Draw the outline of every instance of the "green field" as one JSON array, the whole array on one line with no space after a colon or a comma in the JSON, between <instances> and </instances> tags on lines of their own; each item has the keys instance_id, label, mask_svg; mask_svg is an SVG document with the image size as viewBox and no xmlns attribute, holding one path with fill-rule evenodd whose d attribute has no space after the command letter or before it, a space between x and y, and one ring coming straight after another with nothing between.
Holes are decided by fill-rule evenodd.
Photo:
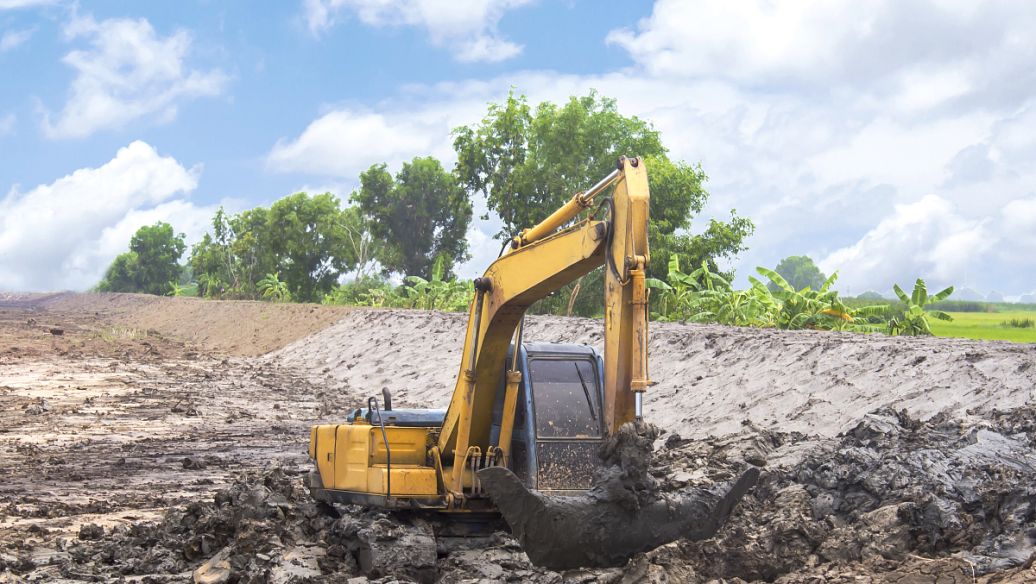
<instances>
[{"instance_id":1,"label":"green field","mask_svg":"<svg viewBox=\"0 0 1036 584\"><path fill-rule=\"evenodd\" d=\"M1017 342L1036 343L1036 327L1022 328L1004 326L1000 323L1014 319L1020 320L1029 319L1036 321L1036 311L1007 310L1000 312L950 312L954 320L949 322L931 319L931 327L934 335L944 337L957 337L988 340L1004 340Z\"/></svg>"}]
</instances>

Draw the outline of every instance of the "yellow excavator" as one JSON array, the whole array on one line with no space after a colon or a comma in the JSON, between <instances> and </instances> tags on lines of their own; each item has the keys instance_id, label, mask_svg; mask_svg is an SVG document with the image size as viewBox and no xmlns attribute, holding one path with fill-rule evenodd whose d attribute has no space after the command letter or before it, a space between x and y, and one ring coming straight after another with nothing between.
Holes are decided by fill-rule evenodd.
<instances>
[{"instance_id":1,"label":"yellow excavator","mask_svg":"<svg viewBox=\"0 0 1036 584\"><path fill-rule=\"evenodd\" d=\"M520 232L474 284L460 367L448 410L393 408L386 391L380 404L375 396L341 423L313 426L308 451L316 466L309 479L310 492L320 501L395 509L432 510L459 518L487 512L501 513L534 563L556 568L620 564L633 554L681 537L710 537L759 474L751 469L723 494L666 495L644 504L617 504L594 482L602 480L602 445L642 418L644 393L652 383L648 374L648 294L644 275L648 261L649 189L646 165L641 159L621 157L614 171L584 192L578 193L538 225ZM522 322L529 306L600 266L604 266L604 355L589 346L524 342Z\"/></svg>"}]
</instances>

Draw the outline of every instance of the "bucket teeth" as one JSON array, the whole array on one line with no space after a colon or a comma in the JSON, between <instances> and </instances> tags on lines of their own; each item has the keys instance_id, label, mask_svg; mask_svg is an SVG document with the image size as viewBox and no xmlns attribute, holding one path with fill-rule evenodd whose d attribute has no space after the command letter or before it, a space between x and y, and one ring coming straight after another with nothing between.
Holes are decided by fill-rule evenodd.
<instances>
[{"instance_id":1,"label":"bucket teeth","mask_svg":"<svg viewBox=\"0 0 1036 584\"><path fill-rule=\"evenodd\" d=\"M759 469L750 468L720 494L709 490L696 490L663 495L638 510L632 510L628 506L591 495L550 497L528 490L510 470L498 466L479 471L480 481L534 564L552 569L568 569L580 567L605 567L622 565L633 555L681 538L697 540L713 536L749 489L757 482Z\"/></svg>"}]
</instances>

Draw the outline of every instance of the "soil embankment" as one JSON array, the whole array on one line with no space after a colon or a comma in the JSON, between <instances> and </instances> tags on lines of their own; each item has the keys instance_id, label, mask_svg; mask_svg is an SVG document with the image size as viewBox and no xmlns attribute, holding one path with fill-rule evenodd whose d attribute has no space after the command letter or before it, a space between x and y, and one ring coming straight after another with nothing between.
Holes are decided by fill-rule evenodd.
<instances>
[{"instance_id":1,"label":"soil embankment","mask_svg":"<svg viewBox=\"0 0 1036 584\"><path fill-rule=\"evenodd\" d=\"M943 411L957 417L1022 406L1036 399L1036 345L940 338L909 338L816 331L784 331L673 323L653 323L650 333L650 376L656 383L645 397L646 418L662 428L689 437L703 438L738 432L745 423L771 430L832 437L853 427L866 413L882 408L902 408L923 420ZM309 369L311 378L346 393L357 391L373 394L388 386L396 399L422 407L445 407L449 402L460 363L466 315L394 310L354 310L336 324L289 345L270 356L276 362ZM526 341L584 343L602 349L603 328L599 320L533 316L527 319Z\"/></svg>"},{"instance_id":2,"label":"soil embankment","mask_svg":"<svg viewBox=\"0 0 1036 584\"><path fill-rule=\"evenodd\" d=\"M282 304L242 300L214 301L188 297L159 297L141 294L116 294L67 293L47 295L33 301L34 306L52 313L94 315L115 326L134 329L176 339L203 351L242 357L263 355L325 328L349 313L351 308L308 304Z\"/></svg>"}]
</instances>

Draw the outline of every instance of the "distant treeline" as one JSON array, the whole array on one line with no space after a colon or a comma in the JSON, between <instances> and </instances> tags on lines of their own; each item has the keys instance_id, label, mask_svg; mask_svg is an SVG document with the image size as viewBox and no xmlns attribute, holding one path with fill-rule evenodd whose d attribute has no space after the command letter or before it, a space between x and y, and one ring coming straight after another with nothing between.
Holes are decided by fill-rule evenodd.
<instances>
[{"instance_id":1,"label":"distant treeline","mask_svg":"<svg viewBox=\"0 0 1036 584\"><path fill-rule=\"evenodd\" d=\"M295 193L271 204L228 215L221 207L215 214L210 231L187 252L184 236L165 223L140 228L128 250L112 263L97 289L209 297L403 305L429 303L415 298L415 286L442 295L447 282L454 291L432 303L462 304L468 287L454 276L457 266L470 258L468 235L476 196L502 221L496 247L522 229L542 220L576 193L608 174L622 155L643 156L649 169L652 192L650 238L652 257L649 273L664 275L670 256L690 265L708 264L713 270L742 251L755 226L732 210L727 221L710 220L692 230L692 220L708 201L707 176L701 166L670 159L659 132L648 121L618 113L615 101L595 92L560 103L543 102L533 108L524 96L511 93L503 102L490 104L482 121L452 131L457 162L451 170L431 156L415 157L392 174L385 163L373 165L358 176L359 187L344 200L332 194ZM603 278L599 269L541 302L536 311L591 316L599 312Z\"/></svg>"}]
</instances>

